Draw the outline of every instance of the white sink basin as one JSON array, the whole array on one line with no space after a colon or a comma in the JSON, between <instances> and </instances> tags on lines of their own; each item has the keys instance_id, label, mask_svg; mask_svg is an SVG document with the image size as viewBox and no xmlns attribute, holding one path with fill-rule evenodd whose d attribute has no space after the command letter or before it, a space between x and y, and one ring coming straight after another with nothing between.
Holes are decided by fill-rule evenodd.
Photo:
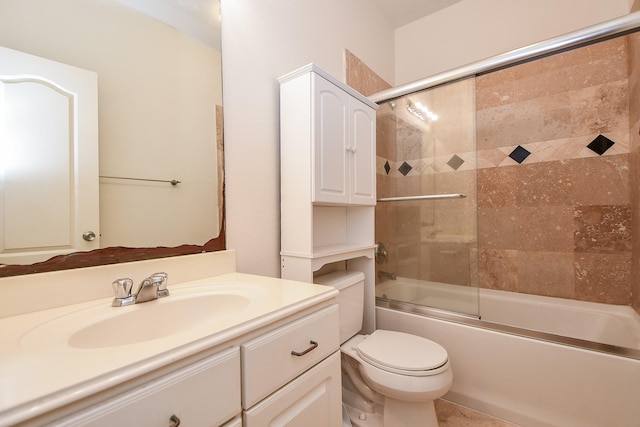
<instances>
[{"instance_id":1,"label":"white sink basin","mask_svg":"<svg viewBox=\"0 0 640 427\"><path fill-rule=\"evenodd\" d=\"M265 289L249 284L213 284L171 289L168 297L124 307L110 307L111 301L103 301L99 304L85 305L68 313L45 322L30 330L21 337L20 346L26 349L39 350L60 348L73 349L96 349L136 344L168 337L178 334L188 334L203 327L218 328L226 327L233 318L241 314L264 297Z\"/></svg>"}]
</instances>

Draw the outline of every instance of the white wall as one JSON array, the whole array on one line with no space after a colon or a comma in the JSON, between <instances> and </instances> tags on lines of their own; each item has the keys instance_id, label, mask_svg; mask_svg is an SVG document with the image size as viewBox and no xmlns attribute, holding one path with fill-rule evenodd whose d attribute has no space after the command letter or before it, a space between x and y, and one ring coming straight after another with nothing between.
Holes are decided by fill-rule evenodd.
<instances>
[{"instance_id":1,"label":"white wall","mask_svg":"<svg viewBox=\"0 0 640 427\"><path fill-rule=\"evenodd\" d=\"M396 85L400 85L518 48L627 14L630 9L630 0L465 0L398 29L395 35L395 45Z\"/></svg>"},{"instance_id":2,"label":"white wall","mask_svg":"<svg viewBox=\"0 0 640 427\"><path fill-rule=\"evenodd\" d=\"M373 9L368 0L328 0L321 2L309 0L222 0L223 88L225 116L225 139L227 248L237 249L237 271L278 277L280 273L279 256L280 247L279 156L279 92L278 77L308 63L312 62L344 82L343 50L347 48L388 81L393 81L393 31L381 15Z\"/></svg>"}]
</instances>

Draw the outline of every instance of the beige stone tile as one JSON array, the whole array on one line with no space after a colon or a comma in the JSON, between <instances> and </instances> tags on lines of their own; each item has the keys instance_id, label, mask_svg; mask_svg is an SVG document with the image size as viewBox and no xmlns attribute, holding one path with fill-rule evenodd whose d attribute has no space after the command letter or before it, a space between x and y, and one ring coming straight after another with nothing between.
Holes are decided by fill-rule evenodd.
<instances>
[{"instance_id":1,"label":"beige stone tile","mask_svg":"<svg viewBox=\"0 0 640 427\"><path fill-rule=\"evenodd\" d=\"M477 198L478 207L482 208L489 207L497 208L502 207L516 206L518 170L519 166L510 166L512 167L488 168L478 170L477 174L478 192Z\"/></svg>"},{"instance_id":2,"label":"beige stone tile","mask_svg":"<svg viewBox=\"0 0 640 427\"><path fill-rule=\"evenodd\" d=\"M527 251L572 251L574 247L573 226L573 208L569 206L552 206L542 205L540 206L527 207L519 206L516 212L516 221L517 249Z\"/></svg>"},{"instance_id":3,"label":"beige stone tile","mask_svg":"<svg viewBox=\"0 0 640 427\"><path fill-rule=\"evenodd\" d=\"M517 169L517 184L516 205L523 207L548 206L572 206L571 194L574 185L573 176L566 167L566 165L560 162L546 162L519 166Z\"/></svg>"},{"instance_id":4,"label":"beige stone tile","mask_svg":"<svg viewBox=\"0 0 640 427\"><path fill-rule=\"evenodd\" d=\"M576 136L596 134L625 130L629 129L628 106L628 94L627 79L589 87L581 90L577 90L570 93L569 104L571 108L571 136Z\"/></svg>"},{"instance_id":5,"label":"beige stone tile","mask_svg":"<svg viewBox=\"0 0 640 427\"><path fill-rule=\"evenodd\" d=\"M478 207L478 244L480 248L493 249L517 249L518 245L517 226L516 218L517 218L517 207L487 208L482 208Z\"/></svg>"},{"instance_id":6,"label":"beige stone tile","mask_svg":"<svg viewBox=\"0 0 640 427\"><path fill-rule=\"evenodd\" d=\"M376 118L376 152L378 156L392 160L396 160L396 118L390 113L382 111L379 108Z\"/></svg>"},{"instance_id":7,"label":"beige stone tile","mask_svg":"<svg viewBox=\"0 0 640 427\"><path fill-rule=\"evenodd\" d=\"M630 305L632 296L631 283L631 253L613 254L605 254L577 253L575 257L575 275L576 299L611 304Z\"/></svg>"},{"instance_id":8,"label":"beige stone tile","mask_svg":"<svg viewBox=\"0 0 640 427\"><path fill-rule=\"evenodd\" d=\"M630 122L635 122L640 119L640 91L640 32L638 32L627 35L628 56L629 78L629 110Z\"/></svg>"},{"instance_id":9,"label":"beige stone tile","mask_svg":"<svg viewBox=\"0 0 640 427\"><path fill-rule=\"evenodd\" d=\"M487 149L485 150L479 150L477 153L477 168L480 169L491 168L499 166L505 159L509 155L498 149Z\"/></svg>"},{"instance_id":10,"label":"beige stone tile","mask_svg":"<svg viewBox=\"0 0 640 427\"><path fill-rule=\"evenodd\" d=\"M482 109L544 97L554 93L574 91L587 87L627 78L626 39L618 38L566 52L553 55L478 77L477 81L478 95L478 109Z\"/></svg>"},{"instance_id":11,"label":"beige stone tile","mask_svg":"<svg viewBox=\"0 0 640 427\"><path fill-rule=\"evenodd\" d=\"M449 402L439 398L435 403L436 412L438 420L439 427L517 427L517 425L494 418L480 412Z\"/></svg>"},{"instance_id":12,"label":"beige stone tile","mask_svg":"<svg viewBox=\"0 0 640 427\"><path fill-rule=\"evenodd\" d=\"M478 265L479 285L483 288L517 292L518 288L517 257L519 251L513 250L506 250L478 248Z\"/></svg>"},{"instance_id":13,"label":"beige stone tile","mask_svg":"<svg viewBox=\"0 0 640 427\"><path fill-rule=\"evenodd\" d=\"M478 149L482 150L492 148L512 146L542 141L553 140L572 136L572 108L570 104L570 95L566 92L515 103L477 111L477 139Z\"/></svg>"},{"instance_id":14,"label":"beige stone tile","mask_svg":"<svg viewBox=\"0 0 640 427\"><path fill-rule=\"evenodd\" d=\"M631 207L627 205L608 205L604 206L579 206L574 209L574 240L576 252L603 253L611 253L630 252L632 248L632 222Z\"/></svg>"},{"instance_id":15,"label":"beige stone tile","mask_svg":"<svg viewBox=\"0 0 640 427\"><path fill-rule=\"evenodd\" d=\"M623 205L629 203L629 172L630 168L628 154L612 156L600 156L589 158L571 160L566 163L567 170L571 175L571 179L573 183L571 197L574 205Z\"/></svg>"},{"instance_id":16,"label":"beige stone tile","mask_svg":"<svg viewBox=\"0 0 640 427\"><path fill-rule=\"evenodd\" d=\"M366 96L390 88L392 86L374 72L356 56L345 48L346 83L353 88Z\"/></svg>"},{"instance_id":17,"label":"beige stone tile","mask_svg":"<svg viewBox=\"0 0 640 427\"><path fill-rule=\"evenodd\" d=\"M518 292L539 295L566 298L574 298L575 292L574 257L573 252L520 251L518 251Z\"/></svg>"}]
</instances>

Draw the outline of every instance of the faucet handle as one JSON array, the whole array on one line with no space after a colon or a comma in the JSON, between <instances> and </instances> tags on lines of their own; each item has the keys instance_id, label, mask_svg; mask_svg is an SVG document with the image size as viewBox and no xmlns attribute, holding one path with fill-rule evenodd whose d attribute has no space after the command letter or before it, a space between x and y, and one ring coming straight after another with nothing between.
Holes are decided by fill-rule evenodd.
<instances>
[{"instance_id":1,"label":"faucet handle","mask_svg":"<svg viewBox=\"0 0 640 427\"><path fill-rule=\"evenodd\" d=\"M133 302L133 297L132 299L131 293L133 282L130 278L122 278L114 281L112 284L115 296L112 305L115 307L120 306L127 305Z\"/></svg>"},{"instance_id":2,"label":"faucet handle","mask_svg":"<svg viewBox=\"0 0 640 427\"><path fill-rule=\"evenodd\" d=\"M125 298L131 295L131 291L133 284L132 279L126 278L122 278L114 281L112 285L115 294L115 298Z\"/></svg>"},{"instance_id":3,"label":"faucet handle","mask_svg":"<svg viewBox=\"0 0 640 427\"><path fill-rule=\"evenodd\" d=\"M159 272L151 275L150 278L153 283L157 284L158 288L158 297L165 297L169 295L169 291L167 288L168 274L163 272Z\"/></svg>"}]
</instances>

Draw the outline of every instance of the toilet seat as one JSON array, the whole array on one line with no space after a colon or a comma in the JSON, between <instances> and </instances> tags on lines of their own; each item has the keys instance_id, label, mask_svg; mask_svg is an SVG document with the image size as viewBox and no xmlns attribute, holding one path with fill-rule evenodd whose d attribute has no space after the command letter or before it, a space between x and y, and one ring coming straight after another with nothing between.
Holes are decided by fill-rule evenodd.
<instances>
[{"instance_id":1,"label":"toilet seat","mask_svg":"<svg viewBox=\"0 0 640 427\"><path fill-rule=\"evenodd\" d=\"M397 374L411 376L428 376L440 373L449 360L446 350L438 344L425 338L405 333L383 330L377 330L355 345L355 350L363 361L385 371Z\"/></svg>"},{"instance_id":2,"label":"toilet seat","mask_svg":"<svg viewBox=\"0 0 640 427\"><path fill-rule=\"evenodd\" d=\"M427 339L393 331L377 330L368 336L362 335L356 335L341 346L341 351L358 362L358 370L367 384L374 390L389 398L410 402L424 402L442 397L451 386L453 375L446 351L438 344ZM382 362L381 358L391 352L390 357ZM417 349L410 349L412 345L417 345ZM373 335L373 340L369 341Z\"/></svg>"}]
</instances>

